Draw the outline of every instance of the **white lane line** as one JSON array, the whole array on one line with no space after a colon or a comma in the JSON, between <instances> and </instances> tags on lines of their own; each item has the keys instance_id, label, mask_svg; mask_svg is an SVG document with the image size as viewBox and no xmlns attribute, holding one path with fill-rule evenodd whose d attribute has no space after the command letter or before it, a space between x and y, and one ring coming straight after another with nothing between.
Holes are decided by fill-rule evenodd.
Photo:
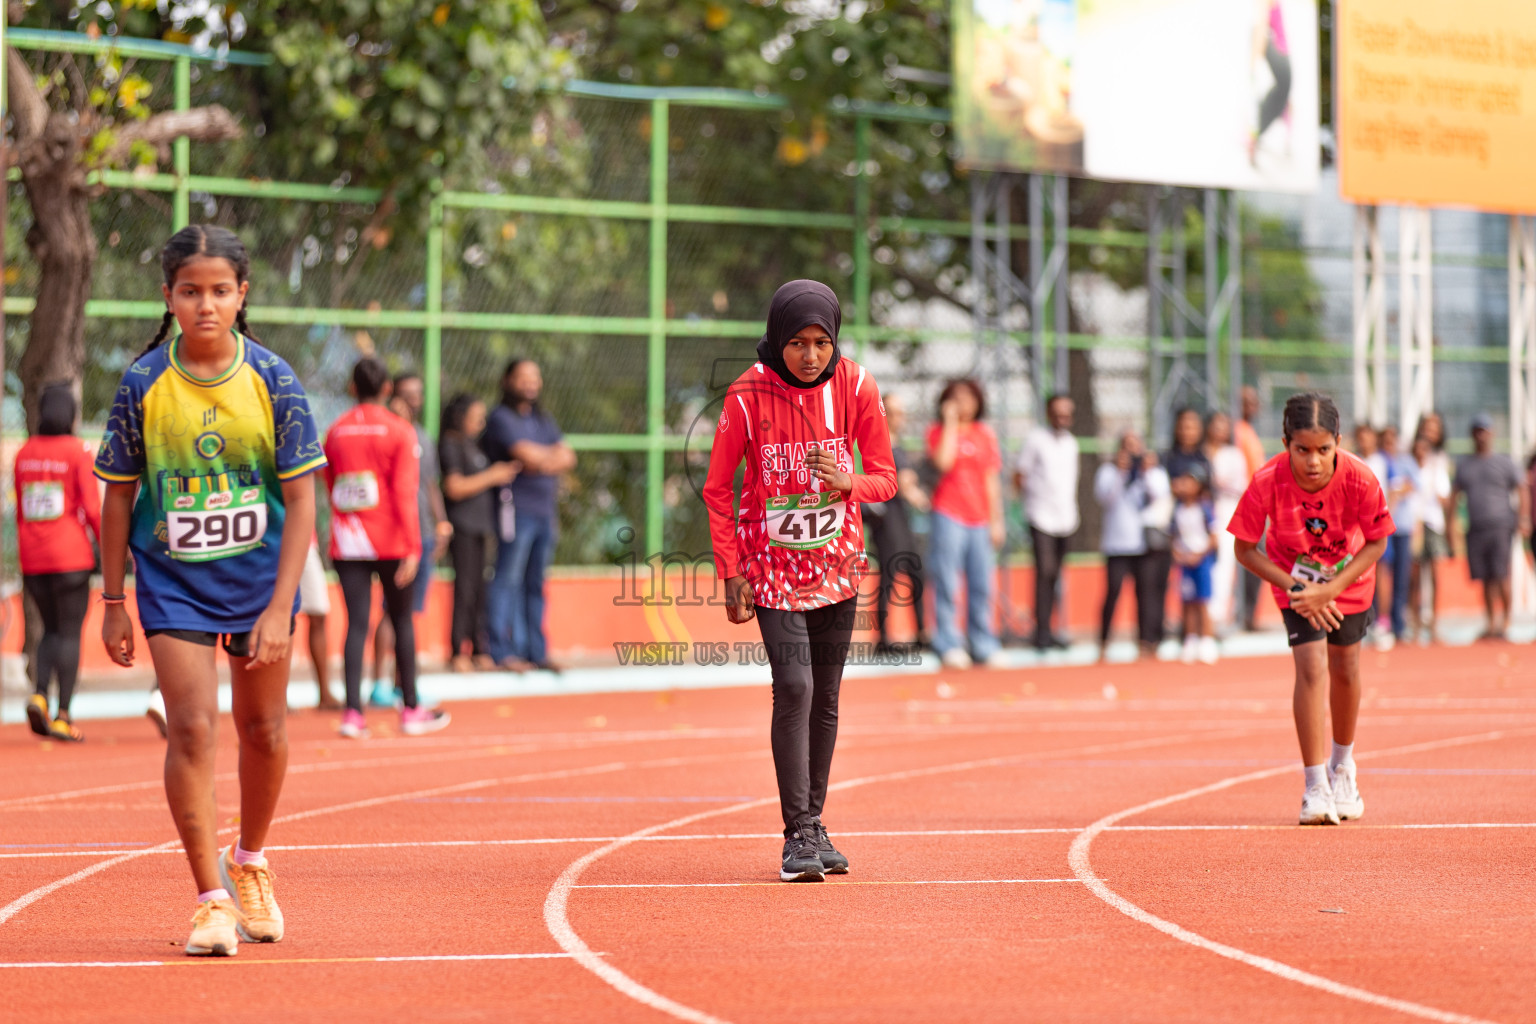
<instances>
[{"instance_id":1,"label":"white lane line","mask_svg":"<svg viewBox=\"0 0 1536 1024\"><path fill-rule=\"evenodd\" d=\"M1077 884L1080 880L1075 878L993 879L926 880L840 880L827 883L832 887L857 886L928 886L951 885L1003 885L1057 883ZM637 883L615 884L575 884L572 889L678 889L767 887L785 889L794 889L798 887L781 882L698 883Z\"/></svg>"},{"instance_id":2,"label":"white lane line","mask_svg":"<svg viewBox=\"0 0 1536 1024\"><path fill-rule=\"evenodd\" d=\"M599 765L476 780L447 786L377 797L303 811L275 817L273 825L430 796L535 781L574 778L644 768L667 767L762 756L761 750L743 753L668 758L635 762L611 762ZM143 856L179 849L180 842L178 838L156 846L121 855L99 862L33 890L0 908L0 926L25 908L59 890L107 869ZM236 832L239 826L231 826L218 830L220 835Z\"/></svg>"},{"instance_id":3,"label":"white lane line","mask_svg":"<svg viewBox=\"0 0 1536 1024\"><path fill-rule=\"evenodd\" d=\"M1254 781L1271 778L1295 771L1292 765L1243 774L1132 807L1099 819L1080 833L1070 847L1068 861L1074 873L1098 898L1132 919L1152 927L1180 941L1299 984L1350 999L1445 1024L1491 1024L1481 1019L1379 994L1317 975L1207 938L1153 914L1112 891L1093 870L1088 852L1094 839L1116 823L1128 817ZM1499 731L1414 744L1357 754L1357 760L1431 751L1531 734L1532 729L1513 732Z\"/></svg>"},{"instance_id":4,"label":"white lane line","mask_svg":"<svg viewBox=\"0 0 1536 1024\"><path fill-rule=\"evenodd\" d=\"M362 850L604 844L627 838L622 836L578 836L487 839L401 841L358 843L269 845L267 851L308 852ZM1003 829L837 831L838 838L949 838L1067 834L1080 834L1082 826ZM1117 825L1104 829L1109 832L1165 832L1298 831L1300 827L1292 824L1192 824L1184 825ZM1345 827L1349 830L1460 830L1536 828L1536 822L1498 822L1371 824L1352 822ZM0 854L0 860L48 859L74 857L113 856L134 853L157 854L180 853L179 849L154 848L148 849L104 849ZM781 833L757 833L714 833L650 835L633 842L685 842L781 840Z\"/></svg>"},{"instance_id":5,"label":"white lane line","mask_svg":"<svg viewBox=\"0 0 1536 1024\"><path fill-rule=\"evenodd\" d=\"M693 1024L728 1024L720 1018L678 1002L642 984L594 954L570 923L568 912L569 897L585 870L598 860L639 840L704 820L778 803L777 796L753 802L703 811L645 828L613 841L572 861L551 886L544 905L545 924L558 945L582 965L616 990L646 1006ZM1216 733L1204 732L1149 738L1036 754L982 759L849 780L831 785L828 791L840 791L874 783L965 771L977 768L1014 764L1022 760L1044 756L1081 755L1167 745L1199 739L1208 740ZM1233 735L1244 735L1253 730L1233 730Z\"/></svg>"},{"instance_id":6,"label":"white lane line","mask_svg":"<svg viewBox=\"0 0 1536 1024\"><path fill-rule=\"evenodd\" d=\"M319 958L277 958L273 959L188 957L175 960L61 962L16 962L0 963L0 969L61 969L195 966L221 964L232 966L251 965L284 965L370 963L535 960L569 959L569 954L562 952L538 953L429 955Z\"/></svg>"}]
</instances>

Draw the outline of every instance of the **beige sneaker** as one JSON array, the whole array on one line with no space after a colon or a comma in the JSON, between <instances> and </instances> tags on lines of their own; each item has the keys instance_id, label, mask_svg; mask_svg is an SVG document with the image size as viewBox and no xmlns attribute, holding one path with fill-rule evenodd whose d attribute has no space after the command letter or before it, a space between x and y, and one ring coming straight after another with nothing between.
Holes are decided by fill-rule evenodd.
<instances>
[{"instance_id":1,"label":"beige sneaker","mask_svg":"<svg viewBox=\"0 0 1536 1024\"><path fill-rule=\"evenodd\" d=\"M232 895L237 905L239 918L237 925L241 937L252 942L276 942L282 939L284 926L282 913L275 899L273 884L275 873L265 861L241 866L234 862L232 845L221 852L219 859L219 871L222 884Z\"/></svg>"},{"instance_id":2,"label":"beige sneaker","mask_svg":"<svg viewBox=\"0 0 1536 1024\"><path fill-rule=\"evenodd\" d=\"M238 948L237 928L238 912L232 900L210 900L199 903L192 921L193 929L185 947L186 954L197 956L235 956Z\"/></svg>"}]
</instances>

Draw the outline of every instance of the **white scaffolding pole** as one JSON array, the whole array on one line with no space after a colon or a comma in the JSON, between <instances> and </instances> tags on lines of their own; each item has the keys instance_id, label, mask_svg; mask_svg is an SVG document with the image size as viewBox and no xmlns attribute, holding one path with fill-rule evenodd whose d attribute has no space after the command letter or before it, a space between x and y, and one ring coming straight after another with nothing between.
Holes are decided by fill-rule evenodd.
<instances>
[{"instance_id":1,"label":"white scaffolding pole","mask_svg":"<svg viewBox=\"0 0 1536 1024\"><path fill-rule=\"evenodd\" d=\"M1536 440L1536 225L1530 217L1511 216L1509 220L1508 280L1509 296L1509 432L1512 457L1520 467ZM1524 615L1536 612L1536 580L1520 548L1520 538L1516 536L1512 565L1513 612Z\"/></svg>"},{"instance_id":2,"label":"white scaffolding pole","mask_svg":"<svg viewBox=\"0 0 1536 1024\"><path fill-rule=\"evenodd\" d=\"M1400 400L1399 419L1402 436L1411 437L1420 416L1433 408L1432 269L1431 210L1404 206L1399 211L1400 237L1399 251L1400 273L1399 302L1400 363L1399 370Z\"/></svg>"},{"instance_id":3,"label":"white scaffolding pole","mask_svg":"<svg viewBox=\"0 0 1536 1024\"><path fill-rule=\"evenodd\" d=\"M1379 427L1388 421L1387 344L1385 287L1387 270L1379 228L1378 208L1374 206L1358 206L1355 213L1353 236L1353 303L1354 415L1356 423L1367 422Z\"/></svg>"}]
</instances>

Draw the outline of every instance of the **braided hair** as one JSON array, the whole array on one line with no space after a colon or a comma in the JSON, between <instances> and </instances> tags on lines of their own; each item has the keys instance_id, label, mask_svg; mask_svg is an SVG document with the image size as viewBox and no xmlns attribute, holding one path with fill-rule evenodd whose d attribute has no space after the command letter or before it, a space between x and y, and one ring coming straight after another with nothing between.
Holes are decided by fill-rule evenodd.
<instances>
[{"instance_id":1,"label":"braided hair","mask_svg":"<svg viewBox=\"0 0 1536 1024\"><path fill-rule=\"evenodd\" d=\"M1321 429L1330 434L1339 435L1340 417L1337 407L1331 398L1320 393L1308 392L1293 395L1287 400L1282 417L1283 434L1287 442L1297 432L1302 430Z\"/></svg>"},{"instance_id":2,"label":"braided hair","mask_svg":"<svg viewBox=\"0 0 1536 1024\"><path fill-rule=\"evenodd\" d=\"M224 259L233 267L238 283L247 283L250 275L250 260L245 246L232 231L218 226L190 225L176 232L162 249L160 260L166 287L174 287L178 273L187 263L196 258ZM166 340L175 321L174 314L167 308L155 337L141 355L153 350ZM248 326L246 306L243 302L234 322L242 335L259 342Z\"/></svg>"}]
</instances>

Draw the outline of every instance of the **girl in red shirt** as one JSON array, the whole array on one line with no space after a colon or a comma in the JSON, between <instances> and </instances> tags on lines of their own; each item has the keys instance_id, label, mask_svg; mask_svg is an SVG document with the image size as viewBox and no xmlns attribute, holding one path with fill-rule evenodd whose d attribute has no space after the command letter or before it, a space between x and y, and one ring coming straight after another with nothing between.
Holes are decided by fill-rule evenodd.
<instances>
[{"instance_id":1,"label":"girl in red shirt","mask_svg":"<svg viewBox=\"0 0 1536 1024\"><path fill-rule=\"evenodd\" d=\"M1395 529L1382 488L1368 465L1339 448L1339 413L1332 400L1319 394L1298 394L1287 400L1282 423L1286 450L1259 469L1243 495L1229 525L1239 562L1269 584L1283 615L1296 666L1294 710L1306 781L1300 824L1334 824L1364 815L1352 754L1360 696L1360 643L1371 625L1375 567ZM1328 718L1332 711L1332 754L1328 753ZM1264 551L1256 547L1261 538L1267 541Z\"/></svg>"},{"instance_id":2,"label":"girl in red shirt","mask_svg":"<svg viewBox=\"0 0 1536 1024\"><path fill-rule=\"evenodd\" d=\"M37 431L17 452L14 477L18 523L18 549L25 590L37 607L44 626L33 663L36 691L26 706L30 727L40 736L75 742L83 740L83 734L71 724L69 709L78 673L82 624L89 604L89 578L97 562L91 539L99 539L101 523L100 496L92 467L93 458L75 435L76 404L70 384L55 384L45 388L39 400ZM57 713L49 716L48 688L56 673L58 681Z\"/></svg>"},{"instance_id":3,"label":"girl in red shirt","mask_svg":"<svg viewBox=\"0 0 1536 1024\"><path fill-rule=\"evenodd\" d=\"M718 426L703 496L709 512L717 578L724 580L729 621L740 624L757 617L772 670L773 710L771 736L785 835L780 875L783 881L822 881L826 873L846 873L849 861L836 850L820 820L836 738L838 697L865 563L860 503L886 501L896 493L896 473L878 389L864 368L841 356L837 343L841 312L833 291L819 282L798 279L775 292L756 362L729 387ZM733 479L744 459L747 467L737 513ZM853 446L858 445L864 472L854 473Z\"/></svg>"},{"instance_id":4,"label":"girl in red shirt","mask_svg":"<svg viewBox=\"0 0 1536 1024\"><path fill-rule=\"evenodd\" d=\"M344 651L346 706L340 730L343 735L358 739L368 736L361 703L362 668L372 609L372 581L376 575L382 585L385 607L394 630L396 663L402 695L401 732L418 736L447 726L447 712L419 707L416 686L417 666L411 588L422 553L418 503L419 449L413 426L384 407L391 389L388 368L379 360L368 356L354 367L351 390L359 403L336 420L328 432L324 445L327 462L325 473L332 509L330 552L347 605L348 623Z\"/></svg>"}]
</instances>

